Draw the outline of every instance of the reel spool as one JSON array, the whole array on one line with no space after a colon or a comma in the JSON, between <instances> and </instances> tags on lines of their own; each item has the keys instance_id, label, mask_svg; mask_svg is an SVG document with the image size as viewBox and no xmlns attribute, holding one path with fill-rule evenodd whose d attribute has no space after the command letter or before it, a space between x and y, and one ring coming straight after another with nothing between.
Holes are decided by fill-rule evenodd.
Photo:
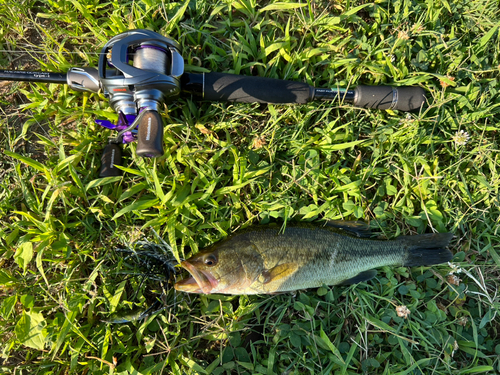
<instances>
[{"instance_id":1,"label":"reel spool","mask_svg":"<svg viewBox=\"0 0 500 375\"><path fill-rule=\"evenodd\" d=\"M163 122L159 112L162 103L175 99L179 95L181 88L180 78L184 71L184 63L178 43L149 30L134 30L114 36L102 49L99 62L98 74L105 96L109 98L110 105L119 114L120 120L118 126L121 131L110 142L116 144L130 141L131 134L137 130L135 137L137 141L137 156L154 158L163 155ZM105 177L119 175L120 170L112 167L111 161L103 155L100 176Z\"/></svg>"}]
</instances>

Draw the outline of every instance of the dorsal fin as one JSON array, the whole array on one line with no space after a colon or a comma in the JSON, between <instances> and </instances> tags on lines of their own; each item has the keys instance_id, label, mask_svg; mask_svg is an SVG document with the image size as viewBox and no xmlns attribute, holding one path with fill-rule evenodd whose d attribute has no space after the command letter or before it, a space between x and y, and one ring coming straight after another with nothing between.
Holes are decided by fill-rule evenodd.
<instances>
[{"instance_id":1,"label":"dorsal fin","mask_svg":"<svg viewBox=\"0 0 500 375\"><path fill-rule=\"evenodd\" d=\"M353 221L331 220L326 221L326 226L337 228L361 238L368 238L372 236L371 230L368 224L364 222L360 221Z\"/></svg>"}]
</instances>

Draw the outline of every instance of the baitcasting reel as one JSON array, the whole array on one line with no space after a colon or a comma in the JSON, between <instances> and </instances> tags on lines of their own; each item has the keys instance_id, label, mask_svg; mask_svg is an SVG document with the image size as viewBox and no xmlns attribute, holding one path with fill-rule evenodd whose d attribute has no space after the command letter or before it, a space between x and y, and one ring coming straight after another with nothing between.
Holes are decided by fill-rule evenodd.
<instances>
[{"instance_id":1,"label":"baitcasting reel","mask_svg":"<svg viewBox=\"0 0 500 375\"><path fill-rule=\"evenodd\" d=\"M67 73L0 70L0 80L39 82L68 84L73 90L95 92L102 90L109 99L111 107L118 113L118 121L116 125L102 119L95 122L105 127L119 132L104 149L99 177L120 176L122 171L115 166L121 165L121 152L120 143L127 143L137 140L137 154L142 157L158 157L163 155L163 122L159 112L162 105L178 97L181 92L206 101L225 101L247 103L303 104L312 101L341 101L361 108L390 109L405 111L419 111L426 101L424 90L420 87L360 86L351 89L337 88L316 88L306 83L261 77L244 76L225 73L185 73L183 60L178 43L157 33L147 30L133 30L116 35L102 48L98 68L71 68Z\"/></svg>"},{"instance_id":2,"label":"baitcasting reel","mask_svg":"<svg viewBox=\"0 0 500 375\"><path fill-rule=\"evenodd\" d=\"M95 121L104 127L120 131L118 135L112 138L103 153L100 177L121 175L121 170L114 168L116 164L120 165L121 151L119 144L137 140L137 156L154 158L163 155L163 122L159 111L162 104L176 98L181 90L180 78L184 72L184 63L178 43L149 30L134 30L114 36L103 48L100 55L97 78L95 68L72 68L68 73L68 83L73 89L95 92L102 89L111 106L119 115L118 124L113 124L105 120Z\"/></svg>"}]
</instances>

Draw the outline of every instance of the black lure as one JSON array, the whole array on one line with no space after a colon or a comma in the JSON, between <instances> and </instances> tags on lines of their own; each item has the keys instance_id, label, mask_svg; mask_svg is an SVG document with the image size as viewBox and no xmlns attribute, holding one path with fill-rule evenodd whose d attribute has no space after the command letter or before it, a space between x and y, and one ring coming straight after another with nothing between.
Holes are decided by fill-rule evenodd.
<instances>
[{"instance_id":1,"label":"black lure","mask_svg":"<svg viewBox=\"0 0 500 375\"><path fill-rule=\"evenodd\" d=\"M116 249L117 252L128 254L123 260L133 260L141 271L135 275L142 276L147 279L159 281L168 281L176 274L175 265L178 262L171 256L167 255L167 251L172 249L166 244L158 244L146 241L138 241L135 244L133 249Z\"/></svg>"},{"instance_id":2,"label":"black lure","mask_svg":"<svg viewBox=\"0 0 500 375\"><path fill-rule=\"evenodd\" d=\"M123 249L116 249L115 252L124 254L123 261L129 266L133 268L134 272L126 272L127 278L134 277L140 277L140 282L132 299L133 300L145 282L153 280L159 282L163 291L161 295L145 310L141 312L113 318L107 321L109 323L125 323L135 321L140 321L164 309L164 305L162 301L166 296L166 290L170 281L175 278L176 271L175 266L178 263L171 253L172 248L160 238L161 244L154 243L147 241L138 241L131 247Z\"/></svg>"}]
</instances>

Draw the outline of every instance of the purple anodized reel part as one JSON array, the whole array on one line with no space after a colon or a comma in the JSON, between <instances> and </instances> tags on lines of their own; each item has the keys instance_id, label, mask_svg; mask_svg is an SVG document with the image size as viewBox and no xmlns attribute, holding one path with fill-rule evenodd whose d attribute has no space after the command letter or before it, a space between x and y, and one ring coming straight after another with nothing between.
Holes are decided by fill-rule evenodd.
<instances>
[{"instance_id":1,"label":"purple anodized reel part","mask_svg":"<svg viewBox=\"0 0 500 375\"><path fill-rule=\"evenodd\" d=\"M94 120L97 124L106 128L113 130L121 131L127 128L133 123L137 116L135 115L125 115L120 111L119 118L117 124L113 124L110 120ZM132 131L126 131L122 136L122 143L129 143L135 141L135 137Z\"/></svg>"}]
</instances>

